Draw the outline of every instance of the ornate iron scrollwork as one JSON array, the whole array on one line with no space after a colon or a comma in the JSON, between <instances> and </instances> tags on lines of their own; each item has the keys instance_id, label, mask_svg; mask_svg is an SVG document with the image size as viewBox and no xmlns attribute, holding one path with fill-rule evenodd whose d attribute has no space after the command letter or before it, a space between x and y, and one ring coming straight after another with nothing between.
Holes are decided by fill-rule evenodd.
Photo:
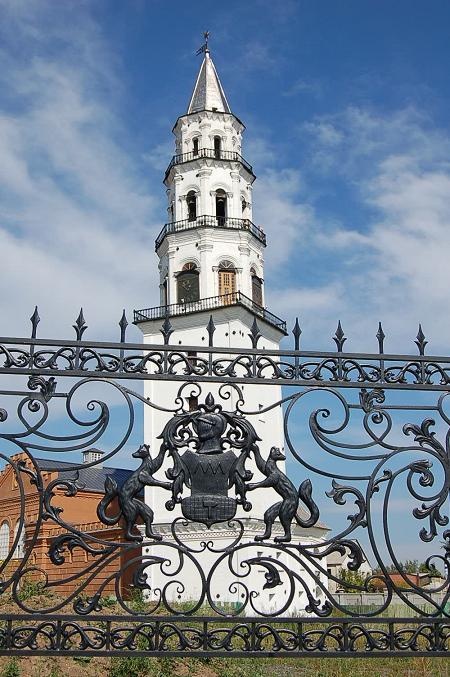
<instances>
[{"instance_id":1,"label":"ornate iron scrollwork","mask_svg":"<svg viewBox=\"0 0 450 677\"><path fill-rule=\"evenodd\" d=\"M300 329L295 329L295 351L260 351L257 325L252 329L251 348L227 352L213 346L214 325L210 323L194 359L181 347L168 344L173 331L168 319L164 326L164 345L139 347L125 343L126 317L120 323L120 344L90 344L85 341L86 324L82 313L75 324L76 340L62 342L38 340L35 313L31 339L5 339L0 347L1 373L26 377L20 387L0 392L1 486L14 489L19 512L10 525L8 547L0 562L0 594L19 611L0 618L0 653L49 651L125 653L141 649L151 656L183 651L211 655L289 653L293 655L387 653L448 655L450 631L450 535L448 511L450 468L449 359L425 357L426 339L418 333L419 356L384 356L384 331L378 334L380 355L351 355L343 352L345 339L342 328L335 333L336 353L300 353ZM426 553L422 559L433 583L426 587L402 565L398 547L398 529L391 523L399 496L402 504L401 520ZM99 516L94 526L79 524L69 517L68 507L83 500L84 480L90 472L103 477L94 491ZM261 411L248 411L239 383L297 386ZM143 406L164 412L159 449L141 445L135 414ZM133 383L151 378L178 381L181 389L167 408L142 396ZM278 407L282 409L286 449L271 445L270 432L261 441L256 418ZM133 466L123 482L112 473L101 474L99 460L81 463L78 454L96 446L104 450L103 464L125 457ZM385 616L396 603L419 617L407 622ZM363 619L349 598L374 599ZM184 410L185 388L196 389L197 409ZM121 613L105 614L105 597L115 595ZM230 606L219 591L224 578L236 601ZM268 488L273 494L257 515L253 507ZM150 505L144 496L149 486L165 499ZM340 556L344 571L330 571L329 562ZM324 521L333 515L333 533L327 532L319 518ZM228 383L213 396L207 394L218 381ZM374 572L362 574L368 552ZM30 581L38 593L32 597L24 594ZM121 398L120 426L113 426ZM225 397L223 389L235 389L236 398ZM137 609L130 597L130 587L141 604ZM282 468L286 456L291 464L288 472ZM103 391L100 397L91 396L95 387ZM165 523L157 512L165 507ZM114 394L109 404L106 387Z\"/></svg>"}]
</instances>

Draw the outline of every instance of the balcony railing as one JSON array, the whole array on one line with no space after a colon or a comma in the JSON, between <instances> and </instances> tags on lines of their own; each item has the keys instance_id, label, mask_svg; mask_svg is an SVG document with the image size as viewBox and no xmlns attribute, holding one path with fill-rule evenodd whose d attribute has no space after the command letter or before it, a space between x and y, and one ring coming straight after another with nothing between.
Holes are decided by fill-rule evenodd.
<instances>
[{"instance_id":1,"label":"balcony railing","mask_svg":"<svg viewBox=\"0 0 450 677\"><path fill-rule=\"evenodd\" d=\"M165 173L165 177L166 179L171 169L175 165L182 164L196 160L200 158L207 158L220 160L240 162L252 175L253 173L252 166L238 153L234 151L219 150L213 149L203 148L196 151L198 152L192 151L186 153L174 155Z\"/></svg>"},{"instance_id":2,"label":"balcony railing","mask_svg":"<svg viewBox=\"0 0 450 677\"><path fill-rule=\"evenodd\" d=\"M282 320L275 315L259 305L241 292L238 291L228 294L200 299L196 301L184 303L180 303L138 310L134 310L134 323L137 324L150 320L164 319L165 317L178 316L201 311L206 311L228 306L239 305L244 306L259 316L270 324L276 327L286 334L286 322Z\"/></svg>"},{"instance_id":3,"label":"balcony railing","mask_svg":"<svg viewBox=\"0 0 450 677\"><path fill-rule=\"evenodd\" d=\"M216 216L202 215L192 220L186 219L165 224L155 241L155 249L157 250L166 236L171 233L203 227L207 227L225 229L231 229L246 230L250 232L261 242L266 246L266 237L263 231L248 219L235 218Z\"/></svg>"}]
</instances>

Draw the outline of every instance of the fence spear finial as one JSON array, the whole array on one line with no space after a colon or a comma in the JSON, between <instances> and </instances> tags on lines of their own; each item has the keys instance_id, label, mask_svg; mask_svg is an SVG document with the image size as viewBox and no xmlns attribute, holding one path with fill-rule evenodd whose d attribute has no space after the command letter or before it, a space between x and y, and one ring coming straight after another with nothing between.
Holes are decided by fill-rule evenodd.
<instances>
[{"instance_id":1,"label":"fence spear finial","mask_svg":"<svg viewBox=\"0 0 450 677\"><path fill-rule=\"evenodd\" d=\"M254 349L257 348L257 344L260 338L261 338L261 334L259 328L259 327L255 317L254 319L251 328L250 333L247 335L251 338L252 346Z\"/></svg>"},{"instance_id":2,"label":"fence spear finial","mask_svg":"<svg viewBox=\"0 0 450 677\"><path fill-rule=\"evenodd\" d=\"M206 328L208 333L209 341L209 347L213 347L213 335L216 329L213 319L213 318L212 314L211 314Z\"/></svg>"},{"instance_id":3,"label":"fence spear finial","mask_svg":"<svg viewBox=\"0 0 450 677\"><path fill-rule=\"evenodd\" d=\"M76 338L79 342L80 341L84 333L88 327L88 326L85 321L85 319L83 313L83 309L81 308L78 316L76 321L74 325L72 325L76 333Z\"/></svg>"},{"instance_id":4,"label":"fence spear finial","mask_svg":"<svg viewBox=\"0 0 450 677\"><path fill-rule=\"evenodd\" d=\"M31 337L32 339L36 338L37 330L37 325L38 325L40 321L40 317L38 311L38 306L36 305L33 313L30 319L32 326L32 330Z\"/></svg>"},{"instance_id":5,"label":"fence spear finial","mask_svg":"<svg viewBox=\"0 0 450 677\"><path fill-rule=\"evenodd\" d=\"M300 327L298 317L296 317L295 324L293 329L292 332L294 336L295 343L294 348L296 351L299 350L300 344L300 337L302 333L302 331Z\"/></svg>"},{"instance_id":6,"label":"fence spear finial","mask_svg":"<svg viewBox=\"0 0 450 677\"><path fill-rule=\"evenodd\" d=\"M174 330L173 329L170 321L168 316L167 314L160 330L163 336L165 346L166 345L170 342L169 341L170 337Z\"/></svg>"},{"instance_id":7,"label":"fence spear finial","mask_svg":"<svg viewBox=\"0 0 450 677\"><path fill-rule=\"evenodd\" d=\"M336 344L338 352L342 352L344 343L347 339L345 336L344 332L341 325L341 323L339 320L338 325L335 334L333 338Z\"/></svg>"},{"instance_id":8,"label":"fence spear finial","mask_svg":"<svg viewBox=\"0 0 450 677\"><path fill-rule=\"evenodd\" d=\"M379 322L378 329L376 336L376 337L378 341L379 349L379 353L382 354L384 353L384 344L385 334L382 327L382 323L380 322Z\"/></svg>"},{"instance_id":9,"label":"fence spear finial","mask_svg":"<svg viewBox=\"0 0 450 677\"><path fill-rule=\"evenodd\" d=\"M425 348L428 342L425 337L421 324L419 322L419 327L415 342L419 350L419 354L423 356L425 353Z\"/></svg>"},{"instance_id":10,"label":"fence spear finial","mask_svg":"<svg viewBox=\"0 0 450 677\"><path fill-rule=\"evenodd\" d=\"M126 330L128 326L128 322L126 316L125 309L123 309L123 313L121 318L119 322L119 326L121 331L120 336L120 342L124 344L126 337Z\"/></svg>"}]
</instances>

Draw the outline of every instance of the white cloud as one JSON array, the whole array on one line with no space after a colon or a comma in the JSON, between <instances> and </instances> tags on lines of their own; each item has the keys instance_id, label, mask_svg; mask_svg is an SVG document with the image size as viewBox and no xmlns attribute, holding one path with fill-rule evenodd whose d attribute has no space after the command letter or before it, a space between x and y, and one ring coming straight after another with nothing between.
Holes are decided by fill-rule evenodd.
<instances>
[{"instance_id":1,"label":"white cloud","mask_svg":"<svg viewBox=\"0 0 450 677\"><path fill-rule=\"evenodd\" d=\"M312 227L314 220L313 210L302 198L303 186L300 172L291 168L277 170L270 166L261 172L254 186L253 201L253 216L255 221L267 234L269 243L266 258L266 265L269 270L275 268L290 258L295 248L308 228Z\"/></svg>"},{"instance_id":2,"label":"white cloud","mask_svg":"<svg viewBox=\"0 0 450 677\"><path fill-rule=\"evenodd\" d=\"M299 78L292 83L288 88L288 89L283 92L283 96L290 97L295 96L299 94L309 94L315 97L321 97L323 89L321 81L317 80L312 80L301 78Z\"/></svg>"},{"instance_id":3,"label":"white cloud","mask_svg":"<svg viewBox=\"0 0 450 677\"><path fill-rule=\"evenodd\" d=\"M374 336L377 320L383 320L388 338L386 345L389 350L413 350L412 342L420 320L430 335L430 351L449 350L450 318L447 313L450 272L448 257L450 249L450 164L448 160L450 148L450 134L433 126L433 121L416 109L411 107L383 116L364 109L351 108L337 115L318 118L303 126L301 132L310 136L311 144L308 163L318 171L324 193L328 183L340 182L350 194L356 209L365 216L358 229L347 227L346 222L351 216L353 225L358 219L358 214L340 213L341 223L326 227L319 226L326 221L316 204L315 213L316 233L311 244L318 253L323 252L324 268L329 267L329 278L338 277L341 283L341 294L328 320L331 328L337 316L341 318L347 330L361 349L367 349L368 338ZM316 321L317 327L323 326L323 316Z\"/></svg>"},{"instance_id":4,"label":"white cloud","mask_svg":"<svg viewBox=\"0 0 450 677\"><path fill-rule=\"evenodd\" d=\"M3 92L0 114L0 238L2 255L1 284L6 293L1 296L0 307L5 333L23 333L29 330L25 323L36 302L40 305L43 335L55 333L66 336L80 305L84 305L91 336L111 337L122 308L156 304L156 265L152 266L152 241L159 226L156 221L158 199L148 194L148 187L141 177L137 160L130 159L117 140L123 131L118 116L114 114L117 92L114 59L109 53L88 13L79 5L74 12L70 3L57 11L43 3L3 3L3 32L14 31L14 44L5 38L5 47L0 53L0 81ZM58 42L58 59L50 52L49 34ZM52 12L52 21L46 22L48 9ZM22 49L21 57L17 57L17 48Z\"/></svg>"}]
</instances>

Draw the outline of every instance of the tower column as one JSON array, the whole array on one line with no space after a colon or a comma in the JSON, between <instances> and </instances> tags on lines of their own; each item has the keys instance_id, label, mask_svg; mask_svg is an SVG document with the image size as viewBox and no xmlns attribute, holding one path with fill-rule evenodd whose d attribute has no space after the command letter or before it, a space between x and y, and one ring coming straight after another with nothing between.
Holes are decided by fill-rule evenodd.
<instances>
[{"instance_id":1,"label":"tower column","mask_svg":"<svg viewBox=\"0 0 450 677\"><path fill-rule=\"evenodd\" d=\"M201 132L201 148L209 148L210 146L209 133L208 134L210 127L211 129L211 124L207 121L203 121L199 126L199 128Z\"/></svg>"},{"instance_id":2,"label":"tower column","mask_svg":"<svg viewBox=\"0 0 450 677\"><path fill-rule=\"evenodd\" d=\"M229 198L231 210L229 216L236 218L241 218L240 197L240 176L238 171L232 170L230 174L232 181L232 195L230 199Z\"/></svg>"},{"instance_id":3,"label":"tower column","mask_svg":"<svg viewBox=\"0 0 450 677\"><path fill-rule=\"evenodd\" d=\"M210 207L210 203L208 193L208 179L212 173L212 169L204 168L199 171L197 175L199 179L200 185L200 194L198 208L198 215L207 215L211 214Z\"/></svg>"},{"instance_id":4,"label":"tower column","mask_svg":"<svg viewBox=\"0 0 450 677\"><path fill-rule=\"evenodd\" d=\"M173 199L174 203L174 221L180 220L184 218L183 213L183 208L181 192L181 184L183 180L182 176L179 174L175 174L173 181L173 191L174 195Z\"/></svg>"},{"instance_id":5,"label":"tower column","mask_svg":"<svg viewBox=\"0 0 450 677\"><path fill-rule=\"evenodd\" d=\"M200 262L200 298L205 298L216 295L214 275L210 263L210 253L213 249L213 241L208 242L203 242L199 244L198 250Z\"/></svg>"}]
</instances>

